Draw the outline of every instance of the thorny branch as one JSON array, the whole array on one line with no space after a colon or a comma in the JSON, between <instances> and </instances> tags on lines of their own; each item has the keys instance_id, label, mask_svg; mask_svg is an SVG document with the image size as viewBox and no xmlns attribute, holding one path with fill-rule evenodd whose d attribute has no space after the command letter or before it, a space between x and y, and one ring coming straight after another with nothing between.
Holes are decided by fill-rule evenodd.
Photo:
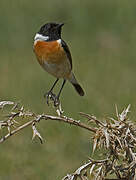
<instances>
[{"instance_id":1,"label":"thorny branch","mask_svg":"<svg viewBox=\"0 0 136 180\"><path fill-rule=\"evenodd\" d=\"M102 156L103 158L106 151L106 159L100 160L95 160L91 158L88 158L88 162L78 168L74 173L66 175L62 180L104 180L109 179L135 180L136 178L136 125L130 121L129 121L128 117L128 113L130 108L130 105L119 114L118 110L116 105L116 118L109 118L104 122L91 115L83 113L80 113L80 115L88 120L88 123L84 123L62 115L61 105L56 110L59 116L53 116L44 114L38 115L32 112L25 110L23 106L22 107L18 104L10 101L2 101L0 104L0 109L4 109L8 104L13 107L9 110L5 120L0 121L0 130L6 127L9 133L2 137L1 136L0 143L2 143L10 137L18 132L23 129L29 126L32 126L33 135L32 140L37 136L40 140L42 144L43 140L35 125L42 120L60 121L76 126L80 127L87 130L91 132L93 143L93 147L92 151L95 152L96 149L102 149L104 153ZM20 124L20 119L27 119L27 122Z\"/></svg>"},{"instance_id":2,"label":"thorny branch","mask_svg":"<svg viewBox=\"0 0 136 180\"><path fill-rule=\"evenodd\" d=\"M63 180L75 180L79 179L82 180L87 180L91 179L96 180L106 180L110 179L109 176L114 177L111 179L118 180L135 180L136 178L136 126L134 123L130 122L127 116L130 108L130 104L126 109L124 109L122 113L118 114L117 106L116 109L116 114L117 118L109 118L106 122L102 122L95 117L84 113L80 113L83 117L87 118L89 122L94 124L97 127L94 129L97 129L93 137L93 152L97 149L103 149L103 152L106 152L106 157L108 157L104 160L93 160L89 157L89 162L83 165L75 171L75 172L64 177Z\"/></svg>"},{"instance_id":3,"label":"thorny branch","mask_svg":"<svg viewBox=\"0 0 136 180\"><path fill-rule=\"evenodd\" d=\"M38 113L38 115L32 112L28 111L25 110L23 106L21 107L18 106L20 105L10 101L3 101L1 102L0 103L0 109L2 109L7 105L13 105L13 107L7 117L7 120L3 121L0 121L0 129L7 127L8 129L8 134L3 137L0 139L0 143L2 143L6 140L11 136L15 134L19 131L31 125L32 125L33 135L33 139L37 136L38 136L41 142L41 144L43 140L40 134L37 130L36 127L36 123L40 122L41 120L45 120L60 121L69 124L73 125L78 126L87 130L95 133L96 131L96 129L89 126L85 124L80 122L79 120L75 120L71 118L64 116L60 113L61 110L59 106L56 111L57 111L58 115L59 116L44 115L46 114L39 115ZM14 119L18 117L21 118L30 118L33 120L30 120L22 125L19 125L17 128L18 122ZM11 128L14 128L12 131ZM15 125L15 129L14 127Z\"/></svg>"}]
</instances>

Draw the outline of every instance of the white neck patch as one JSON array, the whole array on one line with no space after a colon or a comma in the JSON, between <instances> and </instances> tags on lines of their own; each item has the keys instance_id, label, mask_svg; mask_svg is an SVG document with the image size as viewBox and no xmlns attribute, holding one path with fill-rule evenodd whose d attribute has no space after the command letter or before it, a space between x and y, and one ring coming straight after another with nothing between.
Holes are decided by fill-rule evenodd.
<instances>
[{"instance_id":1,"label":"white neck patch","mask_svg":"<svg viewBox=\"0 0 136 180\"><path fill-rule=\"evenodd\" d=\"M61 39L58 39L57 41L60 45L61 43Z\"/></svg>"},{"instance_id":2,"label":"white neck patch","mask_svg":"<svg viewBox=\"0 0 136 180\"><path fill-rule=\"evenodd\" d=\"M38 33L37 32L34 38L34 40L35 42L40 41L47 41L49 38L49 36L44 36Z\"/></svg>"}]
</instances>

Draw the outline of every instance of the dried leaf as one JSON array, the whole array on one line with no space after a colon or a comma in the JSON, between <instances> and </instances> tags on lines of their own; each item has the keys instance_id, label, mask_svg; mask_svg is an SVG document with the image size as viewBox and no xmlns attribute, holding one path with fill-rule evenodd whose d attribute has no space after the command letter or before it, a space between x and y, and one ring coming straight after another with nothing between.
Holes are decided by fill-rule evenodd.
<instances>
[{"instance_id":1,"label":"dried leaf","mask_svg":"<svg viewBox=\"0 0 136 180\"><path fill-rule=\"evenodd\" d=\"M95 136L93 143L93 154L95 150L97 145L97 138Z\"/></svg>"},{"instance_id":2,"label":"dried leaf","mask_svg":"<svg viewBox=\"0 0 136 180\"><path fill-rule=\"evenodd\" d=\"M106 143L106 147L109 148L109 139L110 137L108 131L107 133L107 129L103 129L104 135L105 135Z\"/></svg>"},{"instance_id":3,"label":"dried leaf","mask_svg":"<svg viewBox=\"0 0 136 180\"><path fill-rule=\"evenodd\" d=\"M74 175L68 174L61 180L76 180Z\"/></svg>"},{"instance_id":4,"label":"dried leaf","mask_svg":"<svg viewBox=\"0 0 136 180\"><path fill-rule=\"evenodd\" d=\"M128 126L126 133L126 138L128 135L129 132L130 134L130 130Z\"/></svg>"},{"instance_id":5,"label":"dried leaf","mask_svg":"<svg viewBox=\"0 0 136 180\"><path fill-rule=\"evenodd\" d=\"M123 110L121 114L119 114L119 118L122 122L123 121L126 119L128 112L131 112L129 110L131 105L129 104L127 108Z\"/></svg>"},{"instance_id":6,"label":"dried leaf","mask_svg":"<svg viewBox=\"0 0 136 180\"><path fill-rule=\"evenodd\" d=\"M90 169L90 175L91 175L93 170L95 166L95 165L94 163Z\"/></svg>"},{"instance_id":7,"label":"dried leaf","mask_svg":"<svg viewBox=\"0 0 136 180\"><path fill-rule=\"evenodd\" d=\"M117 105L115 103L116 115L119 120L119 115Z\"/></svg>"},{"instance_id":8,"label":"dried leaf","mask_svg":"<svg viewBox=\"0 0 136 180\"><path fill-rule=\"evenodd\" d=\"M101 178L100 174L102 169L102 166L101 166L96 170L97 172L95 176L95 180L99 180Z\"/></svg>"},{"instance_id":9,"label":"dried leaf","mask_svg":"<svg viewBox=\"0 0 136 180\"><path fill-rule=\"evenodd\" d=\"M93 115L85 114L87 113L80 112L80 115L88 119L89 122L94 122L98 125L104 127L105 125Z\"/></svg>"},{"instance_id":10,"label":"dried leaf","mask_svg":"<svg viewBox=\"0 0 136 180\"><path fill-rule=\"evenodd\" d=\"M90 162L87 163L83 165L75 171L75 174L80 175L83 170L84 170L92 164L91 160Z\"/></svg>"}]
</instances>

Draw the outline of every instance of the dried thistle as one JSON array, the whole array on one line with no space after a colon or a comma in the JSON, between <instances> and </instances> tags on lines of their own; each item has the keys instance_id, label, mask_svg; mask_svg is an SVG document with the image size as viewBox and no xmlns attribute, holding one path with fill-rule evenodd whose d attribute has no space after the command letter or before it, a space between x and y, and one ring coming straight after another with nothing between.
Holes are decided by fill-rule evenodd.
<instances>
[{"instance_id":1,"label":"dried thistle","mask_svg":"<svg viewBox=\"0 0 136 180\"><path fill-rule=\"evenodd\" d=\"M2 143L10 137L15 134L16 134L21 130L29 126L32 126L32 130L33 134L32 140L37 136L40 140L42 144L43 139L36 127L36 124L43 120L59 121L76 126L80 127L91 132L91 136L93 140L93 147L92 151L93 153L98 149L100 149L104 152L106 152L106 159L101 160L95 160L91 158L88 159L88 162L78 168L74 173L66 175L63 179L64 180L105 180L111 177L115 179L130 180L136 180L136 125L128 119L128 114L130 111L130 105L120 113L119 113L116 105L116 118L109 118L104 122L98 119L94 116L83 113L79 113L87 119L89 123L83 123L79 120L75 120L69 117L63 116L61 106L56 108L57 114L59 116L54 116L43 114L36 114L32 112L27 110L22 106L20 104L9 101L2 101L0 104L0 109L4 109L8 105L12 106L8 114L5 118L5 120L0 121L0 132L4 128L6 128L8 133L0 138L0 143ZM3 112L1 110L1 115Z\"/></svg>"},{"instance_id":2,"label":"dried thistle","mask_svg":"<svg viewBox=\"0 0 136 180\"><path fill-rule=\"evenodd\" d=\"M96 149L100 148L107 152L106 154L107 158L106 160L96 160L96 161L89 158L90 162L89 167L88 166L84 166L86 171L88 170L90 173L90 177L88 174L88 178L96 180L99 180L108 179L109 175L117 179L128 180L135 180L136 178L136 126L134 123L130 122L128 118L128 114L130 111L130 105L125 109L124 109L119 115L118 110L116 105L116 114L117 118L110 118L103 123L95 117L84 113L80 113L83 117L87 118L89 122L94 123L93 126L95 126L96 131L93 136L93 153ZM81 171L78 175L75 173L72 174L71 177L78 177L83 173ZM70 175L65 177L66 180L71 176ZM81 168L81 170L83 166L82 165L79 169Z\"/></svg>"}]
</instances>

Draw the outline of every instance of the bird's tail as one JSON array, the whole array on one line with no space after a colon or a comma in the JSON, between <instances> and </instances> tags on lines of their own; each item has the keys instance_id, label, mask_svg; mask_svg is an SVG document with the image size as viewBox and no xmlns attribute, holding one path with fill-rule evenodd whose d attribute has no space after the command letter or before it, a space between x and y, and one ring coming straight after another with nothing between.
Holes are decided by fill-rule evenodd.
<instances>
[{"instance_id":1,"label":"bird's tail","mask_svg":"<svg viewBox=\"0 0 136 180\"><path fill-rule=\"evenodd\" d=\"M84 96L84 91L77 81L73 73L72 72L69 80L74 87L77 92L80 96Z\"/></svg>"}]
</instances>

